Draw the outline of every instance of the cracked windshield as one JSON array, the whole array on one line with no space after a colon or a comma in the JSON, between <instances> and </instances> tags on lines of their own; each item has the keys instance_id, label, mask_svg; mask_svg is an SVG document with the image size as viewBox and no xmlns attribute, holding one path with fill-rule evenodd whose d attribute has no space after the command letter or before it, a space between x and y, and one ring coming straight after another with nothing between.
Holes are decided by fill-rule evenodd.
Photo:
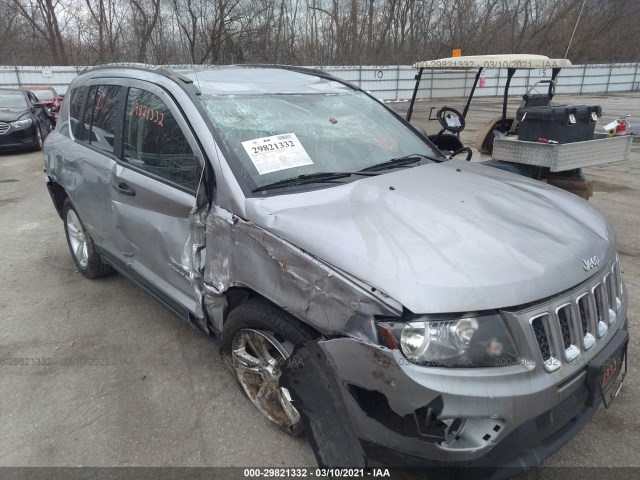
<instances>
[{"instance_id":1,"label":"cracked windshield","mask_svg":"<svg viewBox=\"0 0 640 480\"><path fill-rule=\"evenodd\" d=\"M416 154L433 156L438 155L416 135L377 102L361 92L350 91L342 93L270 94L250 95L201 95L203 104L227 148L235 153L241 164L241 172L253 189L299 176L327 172L355 172L400 157ZM363 178L353 175L352 180Z\"/></svg>"}]
</instances>

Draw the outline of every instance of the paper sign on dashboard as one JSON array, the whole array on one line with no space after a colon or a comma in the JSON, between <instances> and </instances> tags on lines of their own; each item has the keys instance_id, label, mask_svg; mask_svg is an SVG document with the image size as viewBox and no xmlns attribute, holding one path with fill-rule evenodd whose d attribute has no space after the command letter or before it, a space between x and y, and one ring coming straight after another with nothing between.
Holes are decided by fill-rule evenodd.
<instances>
[{"instance_id":1,"label":"paper sign on dashboard","mask_svg":"<svg viewBox=\"0 0 640 480\"><path fill-rule=\"evenodd\" d=\"M242 142L243 147L249 156L260 175L301 166L314 164L294 133L286 134L264 137Z\"/></svg>"}]
</instances>

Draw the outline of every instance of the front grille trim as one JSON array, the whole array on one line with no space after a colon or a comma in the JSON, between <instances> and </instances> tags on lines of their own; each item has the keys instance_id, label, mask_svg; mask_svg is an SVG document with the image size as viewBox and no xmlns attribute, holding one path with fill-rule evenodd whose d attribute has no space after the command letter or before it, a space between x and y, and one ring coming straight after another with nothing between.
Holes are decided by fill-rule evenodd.
<instances>
[{"instance_id":1,"label":"front grille trim","mask_svg":"<svg viewBox=\"0 0 640 480\"><path fill-rule=\"evenodd\" d=\"M548 372L552 372L560 368L561 364L555 347L554 334L550 321L551 315L548 313L543 313L530 318L530 324L538 343L543 360L543 367Z\"/></svg>"},{"instance_id":2,"label":"front grille trim","mask_svg":"<svg viewBox=\"0 0 640 480\"><path fill-rule=\"evenodd\" d=\"M4 134L10 129L10 125L8 123L4 122L0 122L0 135Z\"/></svg>"},{"instance_id":3,"label":"front grille trim","mask_svg":"<svg viewBox=\"0 0 640 480\"><path fill-rule=\"evenodd\" d=\"M616 297L615 286L613 283L613 278L611 272L610 274L605 275L603 283L605 285L605 289L607 294L607 304L610 310L611 310L615 313L617 310L616 301Z\"/></svg>"},{"instance_id":4,"label":"front grille trim","mask_svg":"<svg viewBox=\"0 0 640 480\"><path fill-rule=\"evenodd\" d=\"M615 279L617 297L621 300L623 296L623 289L621 273L621 268L619 258L617 255L613 268L614 279Z\"/></svg>"},{"instance_id":5,"label":"front grille trim","mask_svg":"<svg viewBox=\"0 0 640 480\"><path fill-rule=\"evenodd\" d=\"M595 306L593 305L592 296L589 292L585 292L577 297L575 307L578 316L580 331L582 339L582 348L586 351L593 347L596 341L594 334L597 327L595 323ZM584 309L581 309L581 305L583 305Z\"/></svg>"},{"instance_id":6,"label":"front grille trim","mask_svg":"<svg viewBox=\"0 0 640 480\"><path fill-rule=\"evenodd\" d=\"M560 340L564 348L564 359L568 362L574 361L580 354L580 348L577 346L578 344L577 326L573 309L573 304L568 302L556 308L555 313L555 319L557 324L560 329Z\"/></svg>"},{"instance_id":7,"label":"front grille trim","mask_svg":"<svg viewBox=\"0 0 640 480\"><path fill-rule=\"evenodd\" d=\"M624 297L622 293L623 286L619 268L619 258L617 254L614 260L590 279L564 295L560 295L555 299L512 314L523 321L527 318L535 347L542 360L544 369L550 373L566 366L573 366L582 353L591 349L605 337L621 314ZM544 328L544 336L541 332L542 324Z\"/></svg>"},{"instance_id":8,"label":"front grille trim","mask_svg":"<svg viewBox=\"0 0 640 480\"><path fill-rule=\"evenodd\" d=\"M609 323L608 320L608 309L606 295L604 285L599 281L592 289L592 292L594 300L596 319L598 323L598 335L601 339L607 332Z\"/></svg>"}]
</instances>

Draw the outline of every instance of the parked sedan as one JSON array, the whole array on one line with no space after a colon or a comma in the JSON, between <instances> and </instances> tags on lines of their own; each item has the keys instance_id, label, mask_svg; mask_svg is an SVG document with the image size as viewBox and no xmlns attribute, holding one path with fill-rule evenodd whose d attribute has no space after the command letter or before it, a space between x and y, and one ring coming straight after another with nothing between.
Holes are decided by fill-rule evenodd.
<instances>
[{"instance_id":1,"label":"parked sedan","mask_svg":"<svg viewBox=\"0 0 640 480\"><path fill-rule=\"evenodd\" d=\"M33 93L28 91L5 89L0 89L0 150L27 149L42 150L43 141L49 132L48 123L48 116L45 105L39 101Z\"/></svg>"},{"instance_id":2,"label":"parked sedan","mask_svg":"<svg viewBox=\"0 0 640 480\"><path fill-rule=\"evenodd\" d=\"M58 115L61 105L63 97L52 87L46 86L21 86L20 90L30 91L36 96L39 101L45 104L51 118L51 124L55 127Z\"/></svg>"}]
</instances>

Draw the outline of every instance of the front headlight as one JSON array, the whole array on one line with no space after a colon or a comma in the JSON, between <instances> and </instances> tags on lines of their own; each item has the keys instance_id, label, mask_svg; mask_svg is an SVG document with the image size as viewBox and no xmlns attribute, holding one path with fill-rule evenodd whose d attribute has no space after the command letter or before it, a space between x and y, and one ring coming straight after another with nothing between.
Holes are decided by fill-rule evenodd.
<instances>
[{"instance_id":1,"label":"front headlight","mask_svg":"<svg viewBox=\"0 0 640 480\"><path fill-rule=\"evenodd\" d=\"M402 353L413 363L428 366L463 367L481 367L510 365L518 363L518 353L513 340L502 318L497 314L484 316L459 318L451 320L434 320L424 317L408 322L381 323L380 327L387 330L394 338ZM387 344L390 335L383 335Z\"/></svg>"},{"instance_id":2,"label":"front headlight","mask_svg":"<svg viewBox=\"0 0 640 480\"><path fill-rule=\"evenodd\" d=\"M12 122L11 121L11 126L15 127L13 128L18 128L27 126L31 125L32 121L32 119L30 118L26 118L28 119L19 120Z\"/></svg>"}]
</instances>

